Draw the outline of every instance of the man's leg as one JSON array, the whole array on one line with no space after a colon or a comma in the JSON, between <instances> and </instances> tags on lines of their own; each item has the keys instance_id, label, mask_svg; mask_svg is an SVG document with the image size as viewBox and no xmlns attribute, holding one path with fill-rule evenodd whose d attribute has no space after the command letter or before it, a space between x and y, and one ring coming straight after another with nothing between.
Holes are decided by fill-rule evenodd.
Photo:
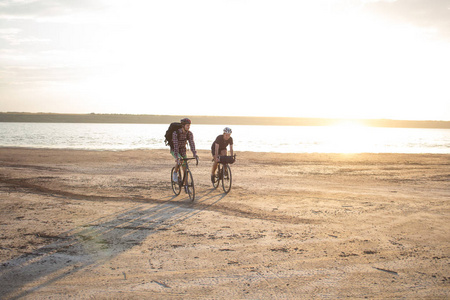
<instances>
[{"instance_id":1,"label":"man's leg","mask_svg":"<svg viewBox=\"0 0 450 300\"><path fill-rule=\"evenodd\" d=\"M211 180L213 184L214 182L214 177L218 164L219 163L214 160L212 168L211 176ZM225 148L223 151L222 149L219 153L220 156L225 156L227 155L227 151Z\"/></svg>"},{"instance_id":2,"label":"man's leg","mask_svg":"<svg viewBox=\"0 0 450 300\"><path fill-rule=\"evenodd\" d=\"M211 175L214 175L218 165L218 164L214 159L212 167Z\"/></svg>"},{"instance_id":3,"label":"man's leg","mask_svg":"<svg viewBox=\"0 0 450 300\"><path fill-rule=\"evenodd\" d=\"M173 175L173 181L178 181L178 172L180 165L179 165L176 157L174 151L171 151L172 156L175 158L175 171ZM178 158L181 159L181 156L179 152L178 154Z\"/></svg>"},{"instance_id":4,"label":"man's leg","mask_svg":"<svg viewBox=\"0 0 450 300\"><path fill-rule=\"evenodd\" d=\"M184 178L183 185L185 185L186 184L187 176L184 176L185 173L186 168L186 164L187 162L183 160L187 158L186 152L182 153L180 153L178 154L182 169L182 175L180 175L185 177ZM178 167L179 169L179 166Z\"/></svg>"},{"instance_id":5,"label":"man's leg","mask_svg":"<svg viewBox=\"0 0 450 300\"><path fill-rule=\"evenodd\" d=\"M186 153L182 154L179 154L179 157L181 162L182 174L181 176L184 177L183 180L183 184L185 188L185 192L188 193L187 182L186 170L186 166L187 162L182 158L186 159L187 157Z\"/></svg>"}]
</instances>

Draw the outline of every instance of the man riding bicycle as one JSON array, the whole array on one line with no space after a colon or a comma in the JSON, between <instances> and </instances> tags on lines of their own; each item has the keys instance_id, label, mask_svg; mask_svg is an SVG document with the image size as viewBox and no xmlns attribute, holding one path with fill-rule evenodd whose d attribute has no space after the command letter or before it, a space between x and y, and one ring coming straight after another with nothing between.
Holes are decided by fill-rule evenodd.
<instances>
[{"instance_id":1,"label":"man riding bicycle","mask_svg":"<svg viewBox=\"0 0 450 300\"><path fill-rule=\"evenodd\" d=\"M223 135L221 135L217 136L215 141L213 143L211 148L211 152L214 160L211 173L211 180L214 185L215 180L214 175L216 170L219 162L219 156L226 156L227 154L227 146L230 145L230 152L232 157L233 155L233 140L231 136L232 131L229 127L225 127L223 130Z\"/></svg>"},{"instance_id":2,"label":"man riding bicycle","mask_svg":"<svg viewBox=\"0 0 450 300\"><path fill-rule=\"evenodd\" d=\"M198 157L195 149L195 145L193 133L190 130L191 120L187 118L184 118L180 121L182 126L180 129L176 130L172 133L173 148L171 150L171 154L176 160L175 172L173 174L173 180L178 181L177 174L181 163L181 159L187 158L186 151L186 145L189 141L190 148L194 156L198 159ZM183 168L183 173L185 168L184 162L182 166Z\"/></svg>"}]
</instances>

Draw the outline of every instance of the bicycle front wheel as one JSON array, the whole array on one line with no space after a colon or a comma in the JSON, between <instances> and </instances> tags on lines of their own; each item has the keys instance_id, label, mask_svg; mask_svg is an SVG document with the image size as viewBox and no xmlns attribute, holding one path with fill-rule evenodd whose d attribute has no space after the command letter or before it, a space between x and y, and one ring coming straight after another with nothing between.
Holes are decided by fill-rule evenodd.
<instances>
[{"instance_id":1,"label":"bicycle front wheel","mask_svg":"<svg viewBox=\"0 0 450 300\"><path fill-rule=\"evenodd\" d=\"M228 165L224 165L222 169L222 186L225 193L227 193L231 190L232 180L232 175L230 166L227 164Z\"/></svg>"},{"instance_id":2,"label":"bicycle front wheel","mask_svg":"<svg viewBox=\"0 0 450 300\"><path fill-rule=\"evenodd\" d=\"M171 186L173 191L175 195L179 195L181 190L181 187L179 183L181 179L181 174L179 170L178 169L177 179L179 180L175 181L174 180L175 167L173 167L171 171Z\"/></svg>"},{"instance_id":3,"label":"bicycle front wheel","mask_svg":"<svg viewBox=\"0 0 450 300\"><path fill-rule=\"evenodd\" d=\"M186 185L187 189L186 191L191 201L194 201L195 197L195 190L193 177L191 171L188 170L186 173L187 178L186 179Z\"/></svg>"}]
</instances>

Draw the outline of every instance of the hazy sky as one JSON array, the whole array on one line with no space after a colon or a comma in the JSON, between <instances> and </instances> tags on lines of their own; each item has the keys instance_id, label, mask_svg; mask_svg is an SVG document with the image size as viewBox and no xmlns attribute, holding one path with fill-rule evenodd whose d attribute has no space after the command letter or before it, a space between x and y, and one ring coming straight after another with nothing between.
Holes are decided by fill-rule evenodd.
<instances>
[{"instance_id":1,"label":"hazy sky","mask_svg":"<svg viewBox=\"0 0 450 300\"><path fill-rule=\"evenodd\" d=\"M0 111L79 113L108 113L320 117L450 120L450 0L203 0L0 0Z\"/></svg>"}]
</instances>

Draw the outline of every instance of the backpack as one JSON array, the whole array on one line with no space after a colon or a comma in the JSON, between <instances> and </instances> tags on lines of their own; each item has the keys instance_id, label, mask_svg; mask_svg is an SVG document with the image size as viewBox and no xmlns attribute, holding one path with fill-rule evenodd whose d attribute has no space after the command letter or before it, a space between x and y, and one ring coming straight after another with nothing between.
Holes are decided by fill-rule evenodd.
<instances>
[{"instance_id":1,"label":"backpack","mask_svg":"<svg viewBox=\"0 0 450 300\"><path fill-rule=\"evenodd\" d=\"M174 131L179 129L183 127L182 126L181 123L177 122L172 122L174 123L171 123L165 134L165 141L164 141L166 146L169 145L172 150L174 146L172 139L172 135Z\"/></svg>"}]
</instances>

